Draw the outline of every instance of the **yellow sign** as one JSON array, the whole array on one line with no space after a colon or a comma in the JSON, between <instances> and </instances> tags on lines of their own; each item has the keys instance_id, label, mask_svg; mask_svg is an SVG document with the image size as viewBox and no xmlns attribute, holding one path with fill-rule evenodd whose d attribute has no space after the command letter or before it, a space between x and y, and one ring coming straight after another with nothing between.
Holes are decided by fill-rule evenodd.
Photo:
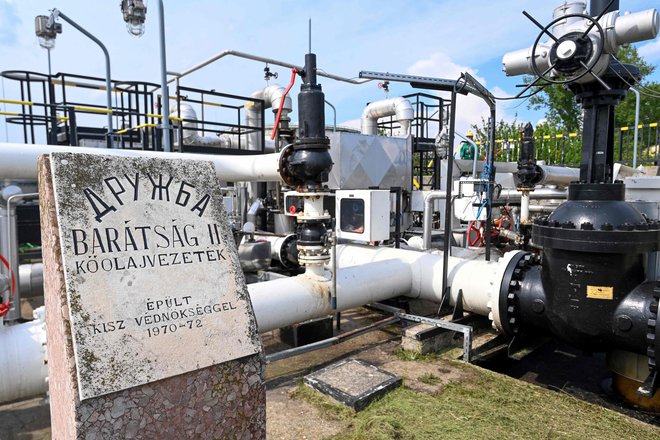
<instances>
[{"instance_id":1,"label":"yellow sign","mask_svg":"<svg viewBox=\"0 0 660 440\"><path fill-rule=\"evenodd\" d=\"M613 287L601 286L593 286L587 285L587 298L609 300L613 300Z\"/></svg>"}]
</instances>

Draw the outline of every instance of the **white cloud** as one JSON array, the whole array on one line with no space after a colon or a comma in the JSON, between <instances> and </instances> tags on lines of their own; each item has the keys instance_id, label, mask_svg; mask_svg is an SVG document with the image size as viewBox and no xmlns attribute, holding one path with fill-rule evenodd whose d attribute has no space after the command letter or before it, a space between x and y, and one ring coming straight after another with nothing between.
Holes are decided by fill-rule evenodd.
<instances>
[{"instance_id":1,"label":"white cloud","mask_svg":"<svg viewBox=\"0 0 660 440\"><path fill-rule=\"evenodd\" d=\"M361 126L361 119L353 119L338 123L338 127L342 127L347 128L360 130Z\"/></svg>"},{"instance_id":2,"label":"white cloud","mask_svg":"<svg viewBox=\"0 0 660 440\"><path fill-rule=\"evenodd\" d=\"M638 51L641 56L645 58L647 62L653 63L660 62L660 38L653 41L643 45L638 48Z\"/></svg>"},{"instance_id":3,"label":"white cloud","mask_svg":"<svg viewBox=\"0 0 660 440\"><path fill-rule=\"evenodd\" d=\"M432 54L427 58L417 61L407 69L409 74L439 78L450 79L458 79L461 73L466 72L471 75L484 86L488 87L486 79L479 75L478 71L467 66L460 65L455 62L446 54L442 52L437 52ZM459 95L457 98L456 129L458 133L466 133L470 128L472 124L481 125L482 118L486 120L490 115L490 111L488 106L485 101L480 98L473 95ZM497 102L497 120L503 119L508 121L514 119L508 114L501 102ZM499 97L506 97L511 96L499 87L494 87L491 91L492 94Z\"/></svg>"}]
</instances>

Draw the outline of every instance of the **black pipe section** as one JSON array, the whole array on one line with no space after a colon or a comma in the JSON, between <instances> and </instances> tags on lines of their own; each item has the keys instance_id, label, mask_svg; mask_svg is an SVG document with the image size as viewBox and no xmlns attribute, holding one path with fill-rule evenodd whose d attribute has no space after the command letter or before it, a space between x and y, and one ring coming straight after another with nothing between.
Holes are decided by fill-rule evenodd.
<instances>
[{"instance_id":1,"label":"black pipe section","mask_svg":"<svg viewBox=\"0 0 660 440\"><path fill-rule=\"evenodd\" d=\"M570 90L576 95L577 102L581 104L584 111L582 153L580 169L580 181L586 183L607 183L612 181L614 158L614 138L615 106L625 98L629 85L637 81L639 77L639 68L629 65L623 66L617 63L610 65L607 72L600 77L612 88L606 91L599 82L592 82L583 84L575 83L569 85Z\"/></svg>"}]
</instances>

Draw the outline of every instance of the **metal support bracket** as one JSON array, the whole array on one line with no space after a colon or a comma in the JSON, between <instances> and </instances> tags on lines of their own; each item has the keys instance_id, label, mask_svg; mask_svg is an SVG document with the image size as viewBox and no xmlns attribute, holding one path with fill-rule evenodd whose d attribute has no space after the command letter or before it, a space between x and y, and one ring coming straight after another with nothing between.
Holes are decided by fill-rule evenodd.
<instances>
[{"instance_id":1,"label":"metal support bracket","mask_svg":"<svg viewBox=\"0 0 660 440\"><path fill-rule=\"evenodd\" d=\"M471 362L472 356L472 351L473 329L471 326L456 323L449 321L408 314L409 313L404 313L399 309L381 304L373 304L372 307L376 309L386 311L394 314L394 316L402 320L429 324L439 328L461 333L463 334L463 360L468 363Z\"/></svg>"}]
</instances>

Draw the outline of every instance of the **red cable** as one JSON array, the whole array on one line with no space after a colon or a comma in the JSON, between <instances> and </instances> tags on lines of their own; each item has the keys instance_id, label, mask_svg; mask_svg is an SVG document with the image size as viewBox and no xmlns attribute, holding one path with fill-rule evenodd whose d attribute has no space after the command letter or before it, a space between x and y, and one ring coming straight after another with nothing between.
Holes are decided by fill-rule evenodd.
<instances>
[{"instance_id":1,"label":"red cable","mask_svg":"<svg viewBox=\"0 0 660 440\"><path fill-rule=\"evenodd\" d=\"M10 299L14 294L16 287L15 279L14 274L10 267L9 262L0 254L0 260L7 269L10 274L11 278L11 293L4 304L0 302L0 317L6 316L9 311L10 307Z\"/></svg>"},{"instance_id":2,"label":"red cable","mask_svg":"<svg viewBox=\"0 0 660 440\"><path fill-rule=\"evenodd\" d=\"M293 68L290 82L283 95L282 95L280 103L272 133L271 140L274 140L277 132L280 120L281 114L285 101L285 99L295 82L297 72L297 68Z\"/></svg>"}]
</instances>

